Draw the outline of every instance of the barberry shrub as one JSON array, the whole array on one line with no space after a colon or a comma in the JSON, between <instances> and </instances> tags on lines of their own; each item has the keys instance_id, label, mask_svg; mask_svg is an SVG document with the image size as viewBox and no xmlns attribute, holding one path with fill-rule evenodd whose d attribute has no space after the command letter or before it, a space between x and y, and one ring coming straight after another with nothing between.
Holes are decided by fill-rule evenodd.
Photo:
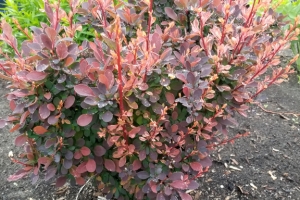
<instances>
[{"instance_id":1,"label":"barberry shrub","mask_svg":"<svg viewBox=\"0 0 300 200\"><path fill-rule=\"evenodd\" d=\"M227 134L227 127L237 124L232 115L237 112L245 117L248 106L258 94L271 85L282 82L291 71L290 66L297 57L290 61L286 67L280 67L279 51L288 48L290 40L297 39L298 31L296 27L298 20L285 31L279 28L285 24L283 17L272 11L269 1L256 1L249 7L245 0L213 1L165 0L160 4L152 0L132 1L90 0L80 5L78 0L70 0L71 10L69 14L70 26L65 27L60 24L61 14L58 4L51 6L46 0L45 8L50 24L41 23L41 27L29 27L32 31L28 40L18 47L9 24L2 20L2 39L15 50L15 55L0 62L1 77L11 82L10 88L14 90L7 95L12 114L0 123L2 127L6 124L13 124L11 132L18 130L20 134L15 140L16 146L24 146L24 152L19 159L13 158L12 161L21 164L23 168L7 179L12 182L30 174L33 183L40 179L48 180L55 177L57 186L62 186L68 180L82 186L92 176L100 189L107 194L107 198L126 199L193 199L186 191L199 188L198 178L207 172L212 163L209 155L217 146L229 143L245 134L240 134L231 138ZM81 24L97 27L94 41L77 44L72 40L78 24L71 19L74 14L82 15L78 18ZM261 8L265 8L262 15L257 16L256 11Z\"/></svg>"}]
</instances>

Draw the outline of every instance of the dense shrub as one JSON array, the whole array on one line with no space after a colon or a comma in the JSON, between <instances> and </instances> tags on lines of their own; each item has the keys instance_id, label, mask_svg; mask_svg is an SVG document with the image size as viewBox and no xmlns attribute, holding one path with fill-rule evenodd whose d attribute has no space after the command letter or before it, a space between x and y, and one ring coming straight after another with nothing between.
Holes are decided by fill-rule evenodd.
<instances>
[{"instance_id":1,"label":"dense shrub","mask_svg":"<svg viewBox=\"0 0 300 200\"><path fill-rule=\"evenodd\" d=\"M61 26L61 13L57 5L51 6L46 0L45 9L51 25L42 23L40 28L31 26L33 40L24 41L20 49L8 23L2 22L3 33L0 38L15 50L16 57L8 57L0 63L1 77L12 82L9 88L14 90L7 95L12 113L7 119L0 121L2 127L7 123L14 125L10 131L18 130L20 134L15 140L16 146L24 146L24 152L19 160L12 158L14 162L21 164L23 168L7 179L11 181L17 180L30 175L34 184L40 178L47 180L57 176L56 185L61 186L69 179L74 183L83 185L88 177L93 177L108 198L125 199L192 199L186 191L199 188L197 179L207 172L212 163L208 154L218 146L229 143L247 133L242 133L230 139L227 134L227 127L237 124L232 115L236 112L246 117L247 104L252 102L255 97L269 86L283 81L291 71L290 66L297 56L285 68L279 67L280 61L277 52L288 47L291 40L297 39L296 22L285 32L273 24L284 26L283 17L267 8L260 17L255 14L260 7L268 8L269 3L265 1L246 6L246 1L203 1L199 1L178 0L161 2L172 7L163 7L150 0L125 2L121 1L100 0L86 2L80 5L78 0L72 0L70 4L69 20L73 20L72 15L80 14L79 20L82 25L97 27L94 42L85 41L77 45L73 39L77 24L72 22L69 26ZM152 12L160 12L157 18Z\"/></svg>"}]
</instances>

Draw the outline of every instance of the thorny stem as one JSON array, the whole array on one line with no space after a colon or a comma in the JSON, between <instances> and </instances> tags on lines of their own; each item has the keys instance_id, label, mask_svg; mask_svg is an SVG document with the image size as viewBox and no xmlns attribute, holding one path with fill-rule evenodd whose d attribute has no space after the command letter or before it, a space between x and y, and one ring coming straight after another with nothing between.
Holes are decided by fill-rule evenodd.
<instances>
[{"instance_id":1,"label":"thorny stem","mask_svg":"<svg viewBox=\"0 0 300 200\"><path fill-rule=\"evenodd\" d=\"M106 30L106 29L108 26L106 19L106 14L102 4L101 0L97 0L98 4L99 4L102 16L103 19L102 19L104 27L104 31L106 31L109 37L110 38L111 38L111 34L107 31ZM100 17L99 18L100 20Z\"/></svg>"},{"instance_id":2,"label":"thorny stem","mask_svg":"<svg viewBox=\"0 0 300 200\"><path fill-rule=\"evenodd\" d=\"M17 19L13 19L13 22L22 33L31 41L32 41L32 37L29 35L28 34L20 25Z\"/></svg>"},{"instance_id":3,"label":"thorny stem","mask_svg":"<svg viewBox=\"0 0 300 200\"><path fill-rule=\"evenodd\" d=\"M123 99L123 86L122 75L122 71L120 49L120 41L119 37L120 27L119 21L118 19L116 26L116 51L117 57L118 73L119 85L118 89L119 93L120 114L120 118L123 119L124 110ZM128 141L128 136L125 130L124 124L123 126L122 124L123 132L123 136L126 141L127 144L129 144Z\"/></svg>"},{"instance_id":4,"label":"thorny stem","mask_svg":"<svg viewBox=\"0 0 300 200\"><path fill-rule=\"evenodd\" d=\"M279 50L280 50L283 45L284 44L280 44L277 49L269 54L263 58L263 61L266 57L267 59L270 55L271 57L266 64L251 77L247 82L248 83L250 82L257 77L260 72L267 68L269 64L275 56ZM293 29L291 29L287 35L286 35L284 39L286 40L287 38L291 33ZM234 91L235 91L239 89L245 85L240 85L233 90Z\"/></svg>"},{"instance_id":5,"label":"thorny stem","mask_svg":"<svg viewBox=\"0 0 300 200\"><path fill-rule=\"evenodd\" d=\"M199 17L200 21L199 19L200 23L200 33L201 31L200 35L202 42L203 46L206 56L208 56L208 51L204 40L204 36L203 31L204 33L204 27L201 16L201 13L199 13Z\"/></svg>"},{"instance_id":6,"label":"thorny stem","mask_svg":"<svg viewBox=\"0 0 300 200\"><path fill-rule=\"evenodd\" d=\"M229 4L229 8L225 8L226 10L225 20L224 20L222 28L222 33L221 38L219 44L219 45L223 43L224 42L225 34L225 27L227 23L229 17L231 2L232 4L232 0L230 0Z\"/></svg>"},{"instance_id":7,"label":"thorny stem","mask_svg":"<svg viewBox=\"0 0 300 200\"><path fill-rule=\"evenodd\" d=\"M149 13L148 20L147 35L146 44L148 55L149 57L150 55L149 51L150 47L150 34L151 26L152 18L153 4L153 0L150 0L150 3L148 13ZM143 81L146 82L147 74L147 67L146 65L145 72L144 76Z\"/></svg>"},{"instance_id":8,"label":"thorny stem","mask_svg":"<svg viewBox=\"0 0 300 200\"><path fill-rule=\"evenodd\" d=\"M256 14L252 11L254 11L255 3L256 5L256 0L253 1L255 2L253 2L251 10L247 20L245 24L246 28L248 24L248 23L252 16L253 19L253 14Z\"/></svg>"}]
</instances>

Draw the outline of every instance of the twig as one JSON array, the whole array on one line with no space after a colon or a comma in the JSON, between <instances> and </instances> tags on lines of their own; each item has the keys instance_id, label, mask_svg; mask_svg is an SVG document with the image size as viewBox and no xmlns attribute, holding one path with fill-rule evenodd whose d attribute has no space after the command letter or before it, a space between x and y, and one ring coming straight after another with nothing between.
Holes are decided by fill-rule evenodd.
<instances>
[{"instance_id":1,"label":"twig","mask_svg":"<svg viewBox=\"0 0 300 200\"><path fill-rule=\"evenodd\" d=\"M257 103L258 108L259 107L264 111L268 113L276 114L281 115L293 115L300 116L300 114L299 113L285 112L277 112L268 110L262 107L261 103Z\"/></svg>"},{"instance_id":2,"label":"twig","mask_svg":"<svg viewBox=\"0 0 300 200\"><path fill-rule=\"evenodd\" d=\"M78 200L78 198L81 192L84 188L90 181L91 180L93 180L91 179L95 177L95 175L91 177L90 177L87 181L80 189L76 196L76 199L74 200Z\"/></svg>"}]
</instances>

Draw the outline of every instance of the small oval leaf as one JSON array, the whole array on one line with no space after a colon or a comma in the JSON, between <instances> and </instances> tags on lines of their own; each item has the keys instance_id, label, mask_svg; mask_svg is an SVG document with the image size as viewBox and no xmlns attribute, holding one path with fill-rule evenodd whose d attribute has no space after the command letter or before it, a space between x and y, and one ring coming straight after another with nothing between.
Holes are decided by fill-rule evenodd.
<instances>
[{"instance_id":1,"label":"small oval leaf","mask_svg":"<svg viewBox=\"0 0 300 200\"><path fill-rule=\"evenodd\" d=\"M77 120L78 125L81 126L86 126L90 124L92 122L93 116L88 114L82 114L82 116L81 114Z\"/></svg>"}]
</instances>

